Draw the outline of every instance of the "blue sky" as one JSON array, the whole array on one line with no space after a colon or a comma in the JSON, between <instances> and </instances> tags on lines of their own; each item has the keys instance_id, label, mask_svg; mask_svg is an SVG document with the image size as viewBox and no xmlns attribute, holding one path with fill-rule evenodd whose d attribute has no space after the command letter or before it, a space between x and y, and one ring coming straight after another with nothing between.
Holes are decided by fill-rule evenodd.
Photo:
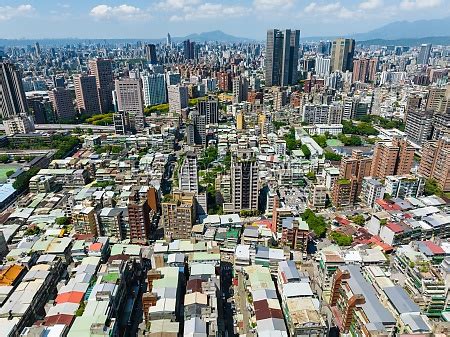
<instances>
[{"instance_id":1,"label":"blue sky","mask_svg":"<svg viewBox=\"0 0 450 337\"><path fill-rule=\"evenodd\" d=\"M220 29L227 33L238 36L264 39L266 29L273 27L282 28L299 28L302 32L302 36L333 35L364 32L393 21L441 18L450 15L450 0L269 0L153 0L149 1L123 0L118 1L94 0L0 0L0 38L61 38L68 37L91 38L156 38L163 37L169 32L174 36L183 36L191 33L202 32Z\"/></svg>"}]
</instances>

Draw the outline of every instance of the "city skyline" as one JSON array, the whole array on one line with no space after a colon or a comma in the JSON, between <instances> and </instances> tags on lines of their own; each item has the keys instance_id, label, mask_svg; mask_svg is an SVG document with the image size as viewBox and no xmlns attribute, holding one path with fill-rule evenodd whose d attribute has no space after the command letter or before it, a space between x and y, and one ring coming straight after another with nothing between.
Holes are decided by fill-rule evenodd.
<instances>
[{"instance_id":1,"label":"city skyline","mask_svg":"<svg viewBox=\"0 0 450 337\"><path fill-rule=\"evenodd\" d=\"M4 0L0 2L0 29L3 33L3 38L137 38L148 39L163 38L169 30L173 36L183 36L188 34L219 29L233 35L263 40L265 31L271 27L297 27L302 30L302 37L351 34L361 33L389 23L403 20L410 21L425 19L439 19L450 15L448 0L398 0L394 1L378 0L354 0L343 2L336 1L258 0L236 2L232 1L172 0L138 1L131 0L107 1L96 3L83 0L76 3L52 0L44 1L29 0L22 2ZM249 19L252 24L248 25Z\"/></svg>"}]
</instances>

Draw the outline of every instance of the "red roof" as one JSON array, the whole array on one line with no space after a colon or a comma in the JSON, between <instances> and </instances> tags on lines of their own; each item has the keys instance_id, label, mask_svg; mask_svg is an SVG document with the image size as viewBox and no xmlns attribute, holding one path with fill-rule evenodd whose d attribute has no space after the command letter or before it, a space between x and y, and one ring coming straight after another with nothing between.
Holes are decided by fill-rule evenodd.
<instances>
[{"instance_id":1,"label":"red roof","mask_svg":"<svg viewBox=\"0 0 450 337\"><path fill-rule=\"evenodd\" d=\"M72 291L66 293L60 294L56 297L55 301L57 304L62 303L80 303L84 296L84 292Z\"/></svg>"},{"instance_id":2,"label":"red roof","mask_svg":"<svg viewBox=\"0 0 450 337\"><path fill-rule=\"evenodd\" d=\"M342 225L350 225L351 222L347 219L339 216L337 216L336 215L335 220Z\"/></svg>"},{"instance_id":3,"label":"red roof","mask_svg":"<svg viewBox=\"0 0 450 337\"><path fill-rule=\"evenodd\" d=\"M97 243L94 243L89 246L89 250L92 251L94 251L99 252L102 248L103 244L99 242L95 242Z\"/></svg>"},{"instance_id":4,"label":"red roof","mask_svg":"<svg viewBox=\"0 0 450 337\"><path fill-rule=\"evenodd\" d=\"M92 242L94 240L95 236L92 234L76 234L73 236L75 240L83 240Z\"/></svg>"},{"instance_id":5,"label":"red roof","mask_svg":"<svg viewBox=\"0 0 450 337\"><path fill-rule=\"evenodd\" d=\"M59 315L48 316L50 317L45 317L43 324L43 325L47 326L51 326L59 324L61 324L69 326L71 325L75 317L76 316L64 314L57 314Z\"/></svg>"},{"instance_id":6,"label":"red roof","mask_svg":"<svg viewBox=\"0 0 450 337\"><path fill-rule=\"evenodd\" d=\"M257 320L261 320L269 318L276 318L283 319L283 315L280 309L270 308L269 307L268 302L269 301L265 300L254 301L255 315Z\"/></svg>"},{"instance_id":7,"label":"red roof","mask_svg":"<svg viewBox=\"0 0 450 337\"><path fill-rule=\"evenodd\" d=\"M390 229L395 233L400 233L404 231L404 228L398 224L393 222L389 222L386 226Z\"/></svg>"},{"instance_id":8,"label":"red roof","mask_svg":"<svg viewBox=\"0 0 450 337\"><path fill-rule=\"evenodd\" d=\"M383 242L379 236L373 236L369 241L374 244L382 248L384 252L391 252L394 248L391 246Z\"/></svg>"},{"instance_id":9,"label":"red roof","mask_svg":"<svg viewBox=\"0 0 450 337\"><path fill-rule=\"evenodd\" d=\"M234 286L238 286L238 279L237 278L233 278L233 284Z\"/></svg>"},{"instance_id":10,"label":"red roof","mask_svg":"<svg viewBox=\"0 0 450 337\"><path fill-rule=\"evenodd\" d=\"M381 199L377 199L376 202L379 206L381 206L384 210L389 211L397 211L401 210L401 207L398 205L394 203Z\"/></svg>"},{"instance_id":11,"label":"red roof","mask_svg":"<svg viewBox=\"0 0 450 337\"><path fill-rule=\"evenodd\" d=\"M424 243L430 250L433 254L437 254L440 255L445 254L445 252L442 248L431 241L425 241Z\"/></svg>"}]
</instances>

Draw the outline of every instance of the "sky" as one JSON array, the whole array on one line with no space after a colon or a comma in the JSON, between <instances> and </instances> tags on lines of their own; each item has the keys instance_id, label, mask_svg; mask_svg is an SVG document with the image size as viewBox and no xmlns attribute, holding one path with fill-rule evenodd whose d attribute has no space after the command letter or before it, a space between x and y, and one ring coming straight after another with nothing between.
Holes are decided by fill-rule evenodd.
<instances>
[{"instance_id":1,"label":"sky","mask_svg":"<svg viewBox=\"0 0 450 337\"><path fill-rule=\"evenodd\" d=\"M145 39L165 37L168 32L173 36L185 36L189 34L218 30L236 36L263 39L268 28L285 28L300 29L302 37L319 36L332 36L364 32L394 21L442 18L450 15L450 0L313 0L139 0L121 0L117 1L95 0L0 0L0 38L134 38Z\"/></svg>"}]
</instances>

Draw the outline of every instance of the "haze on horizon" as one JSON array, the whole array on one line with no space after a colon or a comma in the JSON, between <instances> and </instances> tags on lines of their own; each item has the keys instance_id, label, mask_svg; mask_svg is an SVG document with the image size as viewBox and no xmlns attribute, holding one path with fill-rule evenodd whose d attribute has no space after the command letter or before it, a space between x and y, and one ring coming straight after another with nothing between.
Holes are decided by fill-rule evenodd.
<instances>
[{"instance_id":1,"label":"haze on horizon","mask_svg":"<svg viewBox=\"0 0 450 337\"><path fill-rule=\"evenodd\" d=\"M442 18L450 15L450 0L351 0L331 1L309 0L227 0L223 1L207 0L157 0L147 1L125 0L102 1L82 0L75 1L53 0L28 0L22 1L0 0L0 38L162 38L169 32L174 36L180 36L207 31L220 30L236 36L259 39L264 39L266 29L273 27L293 27L301 29L302 36L322 36L365 32L391 22L403 20L409 21Z\"/></svg>"}]
</instances>

